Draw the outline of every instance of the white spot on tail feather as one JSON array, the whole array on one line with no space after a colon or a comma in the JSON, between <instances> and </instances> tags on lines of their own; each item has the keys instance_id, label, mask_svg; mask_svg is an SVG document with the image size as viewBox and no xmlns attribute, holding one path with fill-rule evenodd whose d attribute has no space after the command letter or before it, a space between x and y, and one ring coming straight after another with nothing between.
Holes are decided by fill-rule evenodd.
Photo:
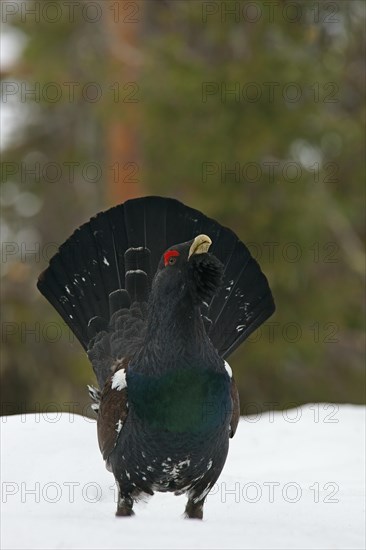
<instances>
[{"instance_id":1,"label":"white spot on tail feather","mask_svg":"<svg viewBox=\"0 0 366 550\"><path fill-rule=\"evenodd\" d=\"M107 259L105 258L107 257L103 257L103 263L108 266L110 265Z\"/></svg>"},{"instance_id":2,"label":"white spot on tail feather","mask_svg":"<svg viewBox=\"0 0 366 550\"><path fill-rule=\"evenodd\" d=\"M232 377L232 370L229 364L225 361L224 362L225 369L228 374L231 379Z\"/></svg>"},{"instance_id":3,"label":"white spot on tail feather","mask_svg":"<svg viewBox=\"0 0 366 550\"><path fill-rule=\"evenodd\" d=\"M117 389L115 390L120 391L123 389L127 386L126 379L126 374L124 369L120 369L113 375L112 380L111 389Z\"/></svg>"},{"instance_id":4,"label":"white spot on tail feather","mask_svg":"<svg viewBox=\"0 0 366 550\"><path fill-rule=\"evenodd\" d=\"M141 273L146 275L145 271L144 271L140 269L135 269L137 270L128 270L126 273L126 275L131 274L141 274Z\"/></svg>"}]
</instances>

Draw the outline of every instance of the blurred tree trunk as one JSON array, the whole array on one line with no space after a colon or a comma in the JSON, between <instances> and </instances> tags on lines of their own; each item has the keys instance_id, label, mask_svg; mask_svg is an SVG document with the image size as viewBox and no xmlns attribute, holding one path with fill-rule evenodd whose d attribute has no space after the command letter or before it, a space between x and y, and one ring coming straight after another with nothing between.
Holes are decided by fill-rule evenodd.
<instances>
[{"instance_id":1,"label":"blurred tree trunk","mask_svg":"<svg viewBox=\"0 0 366 550\"><path fill-rule=\"evenodd\" d=\"M107 203L114 205L131 198L137 197L145 194L141 180L141 153L139 137L140 131L140 105L141 93L138 80L142 63L142 55L138 48L142 27L142 18L143 2L131 2L127 0L121 0L113 3L113 9L108 10L106 23L108 44L110 53L111 69L109 73L112 77L110 88L113 93L116 108L109 122L106 133L106 158L108 170L107 194L106 199Z\"/></svg>"}]
</instances>

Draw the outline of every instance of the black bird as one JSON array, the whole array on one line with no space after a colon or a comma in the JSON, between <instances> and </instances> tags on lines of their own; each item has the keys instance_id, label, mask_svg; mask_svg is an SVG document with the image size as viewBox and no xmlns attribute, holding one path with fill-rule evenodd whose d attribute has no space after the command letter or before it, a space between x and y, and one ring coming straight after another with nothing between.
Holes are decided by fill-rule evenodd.
<instances>
[{"instance_id":1,"label":"black bird","mask_svg":"<svg viewBox=\"0 0 366 550\"><path fill-rule=\"evenodd\" d=\"M241 343L274 312L275 306L266 278L246 247L230 229L173 199L154 197L147 197L128 201L96 216L78 229L60 248L38 280L38 288L64 319L86 350L100 388L88 387L96 410L99 446L107 467L114 475L119 492L117 516L133 515L133 504L139 497L159 491L187 494L186 517L202 519L205 498L219 477L227 457L229 438L234 436L239 418L239 397L230 367L225 360Z\"/></svg>"}]
</instances>

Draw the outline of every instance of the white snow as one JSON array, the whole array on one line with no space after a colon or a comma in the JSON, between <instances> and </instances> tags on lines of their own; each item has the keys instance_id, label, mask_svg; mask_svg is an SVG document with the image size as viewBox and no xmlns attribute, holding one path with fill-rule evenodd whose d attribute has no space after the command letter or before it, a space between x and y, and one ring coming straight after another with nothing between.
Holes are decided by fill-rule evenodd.
<instances>
[{"instance_id":1,"label":"white snow","mask_svg":"<svg viewBox=\"0 0 366 550\"><path fill-rule=\"evenodd\" d=\"M136 516L132 518L118 518L114 517L116 497L112 475L106 470L97 445L95 421L67 413L23 415L0 418L2 459L1 474L2 502L1 549L82 549L184 549L334 549L365 549L364 511L365 408L360 406L316 404L283 412L267 412L242 418L232 442L226 466L215 488L208 496L204 511L204 521L181 519L186 499L169 494L158 494L135 507Z\"/></svg>"}]
</instances>

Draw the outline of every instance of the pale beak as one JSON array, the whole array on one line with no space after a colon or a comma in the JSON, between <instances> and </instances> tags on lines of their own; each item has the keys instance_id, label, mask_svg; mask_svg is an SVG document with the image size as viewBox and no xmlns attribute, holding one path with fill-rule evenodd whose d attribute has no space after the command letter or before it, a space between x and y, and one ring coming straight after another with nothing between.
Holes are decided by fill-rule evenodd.
<instances>
[{"instance_id":1,"label":"pale beak","mask_svg":"<svg viewBox=\"0 0 366 550\"><path fill-rule=\"evenodd\" d=\"M211 239L206 235L202 234L196 237L193 242L191 246L189 251L188 258L189 259L192 255L197 254L207 253L212 243Z\"/></svg>"}]
</instances>

